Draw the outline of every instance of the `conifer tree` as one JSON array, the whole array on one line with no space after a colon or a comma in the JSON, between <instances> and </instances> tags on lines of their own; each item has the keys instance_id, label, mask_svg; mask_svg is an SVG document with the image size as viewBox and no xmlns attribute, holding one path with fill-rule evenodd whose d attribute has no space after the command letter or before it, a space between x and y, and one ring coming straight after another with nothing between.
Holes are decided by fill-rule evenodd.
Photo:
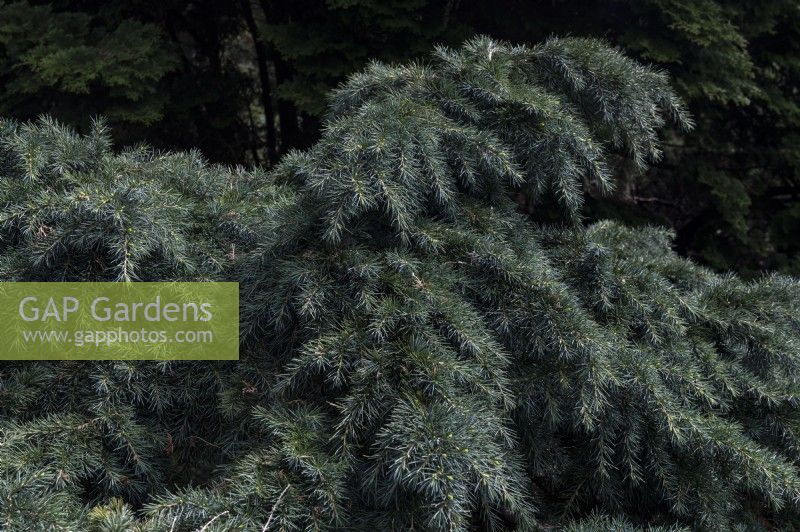
<instances>
[{"instance_id":1,"label":"conifer tree","mask_svg":"<svg viewBox=\"0 0 800 532\"><path fill-rule=\"evenodd\" d=\"M692 123L662 73L641 65L594 39L553 39L529 48L477 38L456 50L439 47L427 62L405 65L373 64L333 92L322 139L308 151L289 154L271 175L207 165L197 154L160 154L141 147L113 154L101 123L83 138L46 119L34 124L3 123L0 133L2 270L3 280L110 280L227 279L241 282L242 360L234 363L187 362L5 363L0 367L0 524L13 530L44 525L63 530L509 530L593 530L764 529L796 525L800 479L797 462L800 283L777 275L750 282L708 271L673 253L669 232L656 228L633 230L609 221L584 226L580 215L584 188L614 186L605 161L609 150L626 150L641 168L661 156L657 132L667 121L688 128ZM518 208L519 195L543 209L554 203L564 215L558 223L535 226Z\"/></svg>"}]
</instances>

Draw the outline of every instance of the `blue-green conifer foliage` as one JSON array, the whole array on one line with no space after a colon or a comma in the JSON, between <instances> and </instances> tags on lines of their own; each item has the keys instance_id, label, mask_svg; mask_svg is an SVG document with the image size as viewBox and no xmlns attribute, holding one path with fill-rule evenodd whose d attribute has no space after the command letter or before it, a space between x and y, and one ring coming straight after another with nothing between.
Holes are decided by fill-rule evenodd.
<instances>
[{"instance_id":1,"label":"blue-green conifer foliage","mask_svg":"<svg viewBox=\"0 0 800 532\"><path fill-rule=\"evenodd\" d=\"M272 173L206 164L198 153L160 153L141 146L114 152L101 120L84 136L51 121L0 123L0 275L3 281L97 281L232 280L241 283L242 355L239 362L5 362L0 365L0 528L71 530L553 530L718 530L790 527L798 519L800 418L800 283L777 275L750 282L711 272L674 253L668 231L580 221L582 201L588 186L609 191L615 184L605 161L611 152L626 151L641 169L660 156L658 133L666 125L688 129L692 123L663 73L636 63L600 41L570 38L519 47L478 37L458 49L438 48L426 62L403 65L373 64L332 92L321 140L307 151L289 153ZM536 226L517 207L519 201L562 213L557 223Z\"/></svg>"}]
</instances>

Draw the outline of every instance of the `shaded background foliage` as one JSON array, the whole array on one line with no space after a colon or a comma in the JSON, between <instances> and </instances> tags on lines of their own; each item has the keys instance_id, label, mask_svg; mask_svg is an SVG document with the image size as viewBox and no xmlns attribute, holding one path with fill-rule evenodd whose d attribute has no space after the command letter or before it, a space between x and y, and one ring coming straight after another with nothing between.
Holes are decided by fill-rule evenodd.
<instances>
[{"instance_id":1,"label":"shaded background foliage","mask_svg":"<svg viewBox=\"0 0 800 532\"><path fill-rule=\"evenodd\" d=\"M611 197L593 196L586 210L590 217L665 224L676 230L678 250L717 269L735 269L748 276L764 269L800 272L796 233L800 224L800 107L797 102L800 73L800 3L796 0L726 0L514 1L345 0L125 1L0 2L0 115L26 120L47 111L60 120L88 131L88 116L102 114L110 120L118 146L145 140L159 148L182 149L197 147L214 162L271 164L291 148L308 147L318 138L326 92L372 59L396 62L418 57L435 44L454 45L477 33L515 42L537 42L553 34L602 37L631 55L667 70L698 123L693 132L666 138L664 159L644 178L625 160L618 160L619 184Z\"/></svg>"}]
</instances>

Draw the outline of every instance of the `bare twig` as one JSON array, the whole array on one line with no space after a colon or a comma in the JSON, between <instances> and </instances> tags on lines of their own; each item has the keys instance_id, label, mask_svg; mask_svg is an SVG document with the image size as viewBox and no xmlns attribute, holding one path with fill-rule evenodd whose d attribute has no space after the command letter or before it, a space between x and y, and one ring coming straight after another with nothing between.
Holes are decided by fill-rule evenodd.
<instances>
[{"instance_id":1,"label":"bare twig","mask_svg":"<svg viewBox=\"0 0 800 532\"><path fill-rule=\"evenodd\" d=\"M227 510L215 516L209 521L203 525L203 527L198 530L198 532L202 532L206 531L211 524L220 517L229 513Z\"/></svg>"},{"instance_id":2,"label":"bare twig","mask_svg":"<svg viewBox=\"0 0 800 532\"><path fill-rule=\"evenodd\" d=\"M286 486L280 494L272 508L269 515L267 520L262 529L262 532L266 532L268 529L274 517L274 513L291 484L287 484Z\"/></svg>"},{"instance_id":3,"label":"bare twig","mask_svg":"<svg viewBox=\"0 0 800 532\"><path fill-rule=\"evenodd\" d=\"M675 202L673 202L656 197L652 197L630 196L634 203L656 203L666 205L675 205Z\"/></svg>"}]
</instances>

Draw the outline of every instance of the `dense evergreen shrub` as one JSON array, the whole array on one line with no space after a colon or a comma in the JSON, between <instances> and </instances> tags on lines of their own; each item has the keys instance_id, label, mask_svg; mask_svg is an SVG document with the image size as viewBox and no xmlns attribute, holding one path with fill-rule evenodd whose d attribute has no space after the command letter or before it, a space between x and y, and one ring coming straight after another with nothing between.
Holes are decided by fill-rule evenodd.
<instances>
[{"instance_id":1,"label":"dense evergreen shrub","mask_svg":"<svg viewBox=\"0 0 800 532\"><path fill-rule=\"evenodd\" d=\"M691 125L664 76L591 39L552 39L535 47L517 47L477 38L458 50L438 49L427 63L402 66L374 64L333 93L322 139L308 151L289 154L271 175L206 165L197 154L161 154L142 148L112 153L101 123L83 138L45 119L35 124L3 123L0 135L2 270L3 280L99 280L232 279L241 282L243 355L237 363L181 362L4 362L0 368L0 523L9 529L118 530L514 529L625 530L649 526L665 530L789 527L796 520L800 481L797 463L800 284L776 275L752 283L712 273L673 253L669 233L657 228L632 230L609 221L583 226L580 213L584 187L612 187L604 160L607 149L626 149L641 167L660 156L657 131L666 122ZM517 210L519 199L564 213L557 223L536 226Z\"/></svg>"}]
</instances>

